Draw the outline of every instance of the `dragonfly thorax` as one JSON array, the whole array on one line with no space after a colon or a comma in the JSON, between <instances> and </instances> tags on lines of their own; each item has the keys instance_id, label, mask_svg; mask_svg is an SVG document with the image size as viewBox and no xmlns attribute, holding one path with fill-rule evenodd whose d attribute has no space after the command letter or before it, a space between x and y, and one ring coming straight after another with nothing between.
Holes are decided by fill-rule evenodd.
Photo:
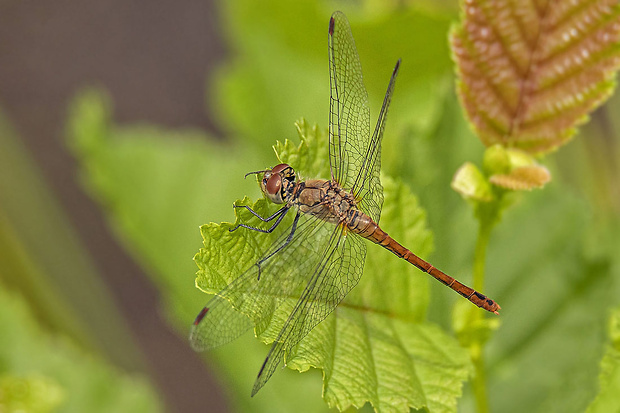
<instances>
[{"instance_id":1,"label":"dragonfly thorax","mask_svg":"<svg viewBox=\"0 0 620 413\"><path fill-rule=\"evenodd\" d=\"M296 178L294 169L290 166L286 164L280 164L269 170L265 171L261 183L261 189L267 198L272 202L277 204L281 204L289 201L292 196L296 184L295 181Z\"/></svg>"},{"instance_id":2,"label":"dragonfly thorax","mask_svg":"<svg viewBox=\"0 0 620 413\"><path fill-rule=\"evenodd\" d=\"M357 201L354 196L346 191L336 182L331 180L311 179L297 184L291 203L299 208L301 212L314 216L324 221L330 222L334 224L344 223L348 221L351 214L358 210Z\"/></svg>"}]
</instances>

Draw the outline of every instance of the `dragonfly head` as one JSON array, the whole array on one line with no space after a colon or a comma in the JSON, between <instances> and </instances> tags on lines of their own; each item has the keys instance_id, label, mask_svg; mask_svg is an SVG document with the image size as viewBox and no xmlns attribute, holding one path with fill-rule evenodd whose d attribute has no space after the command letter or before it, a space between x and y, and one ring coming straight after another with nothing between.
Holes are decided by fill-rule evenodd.
<instances>
[{"instance_id":1,"label":"dragonfly head","mask_svg":"<svg viewBox=\"0 0 620 413\"><path fill-rule=\"evenodd\" d=\"M286 203L292 194L295 184L295 172L292 167L286 164L279 164L270 170L262 171L264 174L260 184L263 192L269 200L277 204Z\"/></svg>"}]
</instances>

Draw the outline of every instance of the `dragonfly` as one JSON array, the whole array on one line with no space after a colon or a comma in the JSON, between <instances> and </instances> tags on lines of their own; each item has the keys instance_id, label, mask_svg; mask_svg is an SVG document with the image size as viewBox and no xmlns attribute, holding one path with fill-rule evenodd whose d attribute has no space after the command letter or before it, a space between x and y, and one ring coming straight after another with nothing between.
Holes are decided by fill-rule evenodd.
<instances>
[{"instance_id":1,"label":"dragonfly","mask_svg":"<svg viewBox=\"0 0 620 413\"><path fill-rule=\"evenodd\" d=\"M381 145L386 119L401 61L397 61L392 73L375 128L371 134L368 95L362 79L361 64L348 21L343 13L335 12L330 18L328 32L330 87L329 144L330 180L300 180L292 167L283 163L269 169L249 173L258 175L262 192L269 201L283 206L271 216L263 217L246 205L235 205L247 210L266 224L266 229L239 223L229 231L242 229L270 234L283 222L283 218L291 211L295 214L290 227L280 233L260 258L211 299L194 320L190 335L190 344L198 351L210 349L231 341L253 326L257 331L264 330L271 321L274 309L292 297L297 298L262 364L252 390L252 397L263 387L283 360L304 337L336 308L361 278L365 261L367 241L380 245L435 278L479 307L497 314L500 307L496 302L453 278L417 256L392 238L378 225L383 201L383 189L380 181Z\"/></svg>"}]
</instances>

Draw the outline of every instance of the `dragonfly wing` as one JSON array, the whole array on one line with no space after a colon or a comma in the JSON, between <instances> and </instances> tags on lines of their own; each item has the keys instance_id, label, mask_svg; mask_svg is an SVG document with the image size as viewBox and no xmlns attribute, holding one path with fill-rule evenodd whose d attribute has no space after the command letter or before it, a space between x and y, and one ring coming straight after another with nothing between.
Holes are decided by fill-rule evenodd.
<instances>
[{"instance_id":1,"label":"dragonfly wing","mask_svg":"<svg viewBox=\"0 0 620 413\"><path fill-rule=\"evenodd\" d=\"M366 244L360 236L349 232L342 226L338 226L332 235L320 261L313 272L293 310L286 321L271 349L260 371L253 388L252 395L256 393L269 379L283 359L285 355L290 353L295 345L332 312L358 282L362 275L366 252Z\"/></svg>"},{"instance_id":2,"label":"dragonfly wing","mask_svg":"<svg viewBox=\"0 0 620 413\"><path fill-rule=\"evenodd\" d=\"M254 325L257 333L262 333L270 323L273 313L281 303L289 297L301 294L308 278L321 258L319 254L325 247L334 226L310 215L298 213L298 224L290 240L292 226L283 232L259 260L211 299L196 319L190 333L190 342L193 348L200 351L216 347L230 342Z\"/></svg>"},{"instance_id":3,"label":"dragonfly wing","mask_svg":"<svg viewBox=\"0 0 620 413\"><path fill-rule=\"evenodd\" d=\"M330 107L330 164L333 178L342 186L361 200L359 208L378 223L383 202L383 189L379 180L381 153L381 142L385 125L385 121L400 63L400 59L394 68L375 129L371 138L370 129L370 115L367 92L362 79L362 71L359 57L347 18L340 12L335 12L330 20L329 37L330 81L331 86Z\"/></svg>"},{"instance_id":4,"label":"dragonfly wing","mask_svg":"<svg viewBox=\"0 0 620 413\"><path fill-rule=\"evenodd\" d=\"M370 139L370 112L368 104L368 95L362 79L362 70L360 61L348 20L342 12L335 12L330 19L329 32L330 100L329 128L330 142L329 148L332 179L348 190L360 172L363 163L364 155Z\"/></svg>"},{"instance_id":5,"label":"dragonfly wing","mask_svg":"<svg viewBox=\"0 0 620 413\"><path fill-rule=\"evenodd\" d=\"M359 173L350 188L351 192L355 194L361 201L358 205L360 209L371 217L374 221L378 223L383 202L383 188L380 181L381 155L381 144L388 110L394 90L396 78L398 74L400 63L400 58L396 64L393 70L384 99L376 126L367 148Z\"/></svg>"},{"instance_id":6,"label":"dragonfly wing","mask_svg":"<svg viewBox=\"0 0 620 413\"><path fill-rule=\"evenodd\" d=\"M196 318L192 327L190 334L190 344L195 351L202 351L220 346L229 342L240 336L252 326L251 319L247 316L239 311L235 310L227 299L219 295L215 295L206 305Z\"/></svg>"}]
</instances>

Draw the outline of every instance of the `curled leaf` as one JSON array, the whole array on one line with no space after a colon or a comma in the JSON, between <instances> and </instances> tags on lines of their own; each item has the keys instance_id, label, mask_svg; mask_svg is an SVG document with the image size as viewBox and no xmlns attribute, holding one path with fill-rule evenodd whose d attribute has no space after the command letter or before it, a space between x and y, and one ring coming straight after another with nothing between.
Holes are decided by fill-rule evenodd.
<instances>
[{"instance_id":1,"label":"curled leaf","mask_svg":"<svg viewBox=\"0 0 620 413\"><path fill-rule=\"evenodd\" d=\"M550 181L551 177L548 169L543 166L538 164L532 156L526 152L518 149L508 149L504 148L499 145L494 145L485 151L483 163L485 172L489 178L489 183L507 190L530 190L536 188L540 188Z\"/></svg>"},{"instance_id":2,"label":"curled leaf","mask_svg":"<svg viewBox=\"0 0 620 413\"><path fill-rule=\"evenodd\" d=\"M620 7L617 0L572 1L568 0L522 2L511 1L465 0L463 21L451 34L453 55L457 64L459 96L470 120L483 143L487 146L499 144L505 147L518 148L532 154L544 153L556 149L574 135L577 126L585 122L588 115L610 95L615 85L614 76L620 65Z\"/></svg>"},{"instance_id":3,"label":"curled leaf","mask_svg":"<svg viewBox=\"0 0 620 413\"><path fill-rule=\"evenodd\" d=\"M529 190L542 187L552 179L547 168L538 164L532 156L521 150L504 148L499 145L493 145L485 151L483 163L483 173L474 164L467 162L458 169L453 178L451 185L453 189L466 199L478 202L486 203L494 201L497 197L493 190L493 186L512 191L523 190Z\"/></svg>"},{"instance_id":4,"label":"curled leaf","mask_svg":"<svg viewBox=\"0 0 620 413\"><path fill-rule=\"evenodd\" d=\"M497 144L485 149L483 161L483 169L486 174L489 175L500 173L508 173L513 167L511 157L507 149Z\"/></svg>"},{"instance_id":5,"label":"curled leaf","mask_svg":"<svg viewBox=\"0 0 620 413\"><path fill-rule=\"evenodd\" d=\"M491 187L483 173L471 162L465 162L456 172L451 183L451 187L462 196L466 199L482 202L491 202L494 198Z\"/></svg>"},{"instance_id":6,"label":"curled leaf","mask_svg":"<svg viewBox=\"0 0 620 413\"><path fill-rule=\"evenodd\" d=\"M537 165L514 168L509 174L501 174L493 175L489 178L489 182L499 187L510 190L529 190L542 187L551 179L549 171L543 166Z\"/></svg>"}]
</instances>

